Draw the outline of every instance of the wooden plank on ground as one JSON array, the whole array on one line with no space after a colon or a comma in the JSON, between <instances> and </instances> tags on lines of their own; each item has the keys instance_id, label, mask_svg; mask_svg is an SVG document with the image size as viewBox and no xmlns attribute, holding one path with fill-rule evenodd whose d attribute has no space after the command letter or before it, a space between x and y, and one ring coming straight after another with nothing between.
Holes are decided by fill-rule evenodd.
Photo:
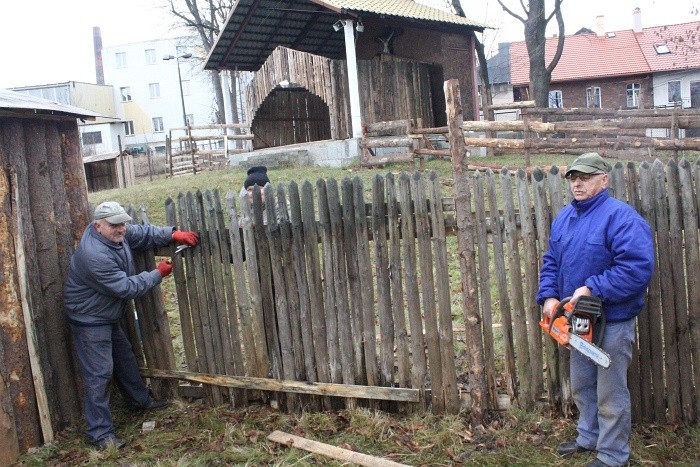
<instances>
[{"instance_id":1,"label":"wooden plank on ground","mask_svg":"<svg viewBox=\"0 0 700 467\"><path fill-rule=\"evenodd\" d=\"M222 375L188 372L184 371L141 368L140 372L142 376L151 378L174 379L224 387L303 394L307 394L364 399L385 400L403 402L419 402L419 390L410 388L396 388L376 386L347 385L331 383L311 382L229 375Z\"/></svg>"},{"instance_id":2,"label":"wooden plank on ground","mask_svg":"<svg viewBox=\"0 0 700 467\"><path fill-rule=\"evenodd\" d=\"M377 457L359 453L327 444L314 441L280 431L274 431L267 437L271 441L286 445L290 447L294 447L335 459L365 466L378 467L397 467L405 465Z\"/></svg>"}]
</instances>

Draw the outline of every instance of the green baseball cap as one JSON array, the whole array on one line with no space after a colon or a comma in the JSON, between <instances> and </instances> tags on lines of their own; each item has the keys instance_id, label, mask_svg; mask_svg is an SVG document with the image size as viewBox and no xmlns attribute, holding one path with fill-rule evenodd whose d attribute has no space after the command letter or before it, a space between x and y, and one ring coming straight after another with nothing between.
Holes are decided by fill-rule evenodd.
<instances>
[{"instance_id":1,"label":"green baseball cap","mask_svg":"<svg viewBox=\"0 0 700 467\"><path fill-rule=\"evenodd\" d=\"M126 212L122 206L118 203L113 201L108 201L102 203L97 206L94 212L94 220L106 219L111 224L119 224L131 221L133 219Z\"/></svg>"},{"instance_id":2,"label":"green baseball cap","mask_svg":"<svg viewBox=\"0 0 700 467\"><path fill-rule=\"evenodd\" d=\"M606 173L610 171L611 168L599 154L595 152L583 154L576 159L574 161L567 169L565 176L568 177L573 172L578 172L590 174L591 173L602 172Z\"/></svg>"}]
</instances>

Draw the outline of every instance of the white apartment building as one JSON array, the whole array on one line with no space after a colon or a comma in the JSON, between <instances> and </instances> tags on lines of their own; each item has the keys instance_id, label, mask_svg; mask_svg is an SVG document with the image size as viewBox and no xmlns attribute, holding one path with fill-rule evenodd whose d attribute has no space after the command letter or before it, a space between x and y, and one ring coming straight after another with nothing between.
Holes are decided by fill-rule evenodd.
<instances>
[{"instance_id":1,"label":"white apartment building","mask_svg":"<svg viewBox=\"0 0 700 467\"><path fill-rule=\"evenodd\" d=\"M124 148L143 153L147 147L156 152L164 152L166 136L170 128L185 127L184 119L190 125L206 125L214 122L215 98L209 71L202 71L201 66L205 53L190 36L170 39L162 39L105 47L101 50L105 84L113 86L119 115L124 121ZM165 61L166 56L173 57Z\"/></svg>"}]
</instances>

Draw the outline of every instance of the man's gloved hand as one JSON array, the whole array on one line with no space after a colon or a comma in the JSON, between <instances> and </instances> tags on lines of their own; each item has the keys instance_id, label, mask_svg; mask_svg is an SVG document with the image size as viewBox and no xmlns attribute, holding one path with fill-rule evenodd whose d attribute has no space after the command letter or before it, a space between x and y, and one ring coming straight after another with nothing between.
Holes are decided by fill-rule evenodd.
<instances>
[{"instance_id":1,"label":"man's gloved hand","mask_svg":"<svg viewBox=\"0 0 700 467\"><path fill-rule=\"evenodd\" d=\"M179 231L175 230L172 235L173 240L179 243L188 245L193 247L197 245L199 241L199 236L197 232L191 231Z\"/></svg>"},{"instance_id":2,"label":"man's gloved hand","mask_svg":"<svg viewBox=\"0 0 700 467\"><path fill-rule=\"evenodd\" d=\"M168 277L166 276L170 275L173 269L173 264L171 260L166 258L161 261L157 266L157 268L163 278Z\"/></svg>"}]
</instances>

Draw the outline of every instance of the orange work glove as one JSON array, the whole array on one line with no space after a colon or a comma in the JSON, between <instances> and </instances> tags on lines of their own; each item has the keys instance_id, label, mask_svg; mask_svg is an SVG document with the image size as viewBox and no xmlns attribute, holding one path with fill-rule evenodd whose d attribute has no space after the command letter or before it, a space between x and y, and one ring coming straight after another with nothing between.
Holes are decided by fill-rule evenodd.
<instances>
[{"instance_id":1,"label":"orange work glove","mask_svg":"<svg viewBox=\"0 0 700 467\"><path fill-rule=\"evenodd\" d=\"M188 245L193 247L197 245L199 241L199 236L196 232L192 231L179 231L175 230L172 235L172 239L179 243Z\"/></svg>"},{"instance_id":2,"label":"orange work glove","mask_svg":"<svg viewBox=\"0 0 700 467\"><path fill-rule=\"evenodd\" d=\"M170 275L173 269L173 264L171 260L169 259L163 259L157 266L157 268L163 278L168 277L166 276Z\"/></svg>"}]
</instances>

